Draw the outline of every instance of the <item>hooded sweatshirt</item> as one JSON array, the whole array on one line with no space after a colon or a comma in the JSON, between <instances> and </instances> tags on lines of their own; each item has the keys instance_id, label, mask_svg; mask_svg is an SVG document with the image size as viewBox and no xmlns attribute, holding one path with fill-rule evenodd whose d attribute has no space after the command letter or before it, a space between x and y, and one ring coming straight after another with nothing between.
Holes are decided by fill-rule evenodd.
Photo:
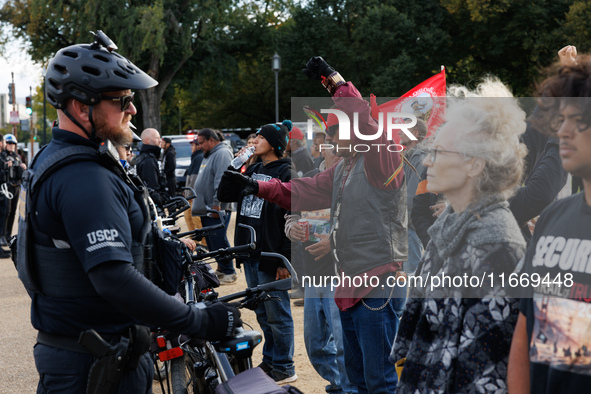
<instances>
[{"instance_id":1,"label":"hooded sweatshirt","mask_svg":"<svg viewBox=\"0 0 591 394\"><path fill-rule=\"evenodd\" d=\"M224 172L228 167L233 157L231 149L227 144L219 143L212 150L205 154L200 167L194 187L196 197L193 204L192 211L193 216L201 216L207 214L207 207L220 206L221 210L234 210L233 204L221 204L217 197L217 191Z\"/></svg>"},{"instance_id":2,"label":"hooded sweatshirt","mask_svg":"<svg viewBox=\"0 0 591 394\"><path fill-rule=\"evenodd\" d=\"M256 250L251 253L252 260L259 261L259 270L274 275L281 263L276 259L260 259L261 251L280 253L290 261L291 255L291 242L286 236L284 232L286 209L280 207L276 204L267 202L258 196L238 196L237 224L246 224L253 227L256 233ZM266 181L276 177L283 182L289 182L292 176L291 162L290 158L284 158L266 164L258 163L249 167L245 174L256 180ZM236 226L234 245L240 245L247 244L250 240L250 235L248 230ZM221 183L219 189L223 189L225 185Z\"/></svg>"}]
</instances>

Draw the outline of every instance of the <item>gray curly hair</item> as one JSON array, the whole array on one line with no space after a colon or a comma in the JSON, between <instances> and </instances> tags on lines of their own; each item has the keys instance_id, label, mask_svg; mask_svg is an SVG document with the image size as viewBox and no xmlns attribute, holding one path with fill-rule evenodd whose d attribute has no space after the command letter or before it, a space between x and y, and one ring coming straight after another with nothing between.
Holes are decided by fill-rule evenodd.
<instances>
[{"instance_id":1,"label":"gray curly hair","mask_svg":"<svg viewBox=\"0 0 591 394\"><path fill-rule=\"evenodd\" d=\"M453 85L449 87L448 92L449 101L447 111L447 120L460 123L463 127L459 128L456 143L457 149L466 156L480 158L485 161L484 170L477 180L475 194L476 198L485 194L500 194L507 198L514 194L522 179L524 160L528 149L520 142L519 137L526 129L525 119L526 115L507 87L497 77L487 77L473 91L461 86Z\"/></svg>"}]
</instances>

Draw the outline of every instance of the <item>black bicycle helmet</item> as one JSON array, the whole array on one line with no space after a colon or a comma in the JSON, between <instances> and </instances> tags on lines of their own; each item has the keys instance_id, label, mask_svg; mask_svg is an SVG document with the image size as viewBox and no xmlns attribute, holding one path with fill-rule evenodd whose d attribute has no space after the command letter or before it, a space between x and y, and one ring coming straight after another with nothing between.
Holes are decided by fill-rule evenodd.
<instances>
[{"instance_id":1,"label":"black bicycle helmet","mask_svg":"<svg viewBox=\"0 0 591 394\"><path fill-rule=\"evenodd\" d=\"M91 44L77 44L59 50L49 62L46 75L47 99L56 109L63 109L67 99L73 98L87 105L97 105L101 100L101 92L131 89L147 89L155 86L159 83L137 67L129 60L114 51L118 47L100 30L95 34L95 42Z\"/></svg>"}]
</instances>

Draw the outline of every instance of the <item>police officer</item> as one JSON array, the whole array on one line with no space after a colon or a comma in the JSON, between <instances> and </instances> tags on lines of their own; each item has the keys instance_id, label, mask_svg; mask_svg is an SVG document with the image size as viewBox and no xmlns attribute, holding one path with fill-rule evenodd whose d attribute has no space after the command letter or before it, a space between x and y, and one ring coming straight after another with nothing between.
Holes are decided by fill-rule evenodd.
<instances>
[{"instance_id":1,"label":"police officer","mask_svg":"<svg viewBox=\"0 0 591 394\"><path fill-rule=\"evenodd\" d=\"M1 246L7 246L8 244L7 240L4 234L4 228L2 225L4 222L4 218L8 216L9 207L8 190L7 186L9 171L8 164L2 160L2 155L0 154L0 258L7 258L11 257L11 253L8 251L1 248ZM0 134L0 152L4 150L4 135Z\"/></svg>"},{"instance_id":2,"label":"police officer","mask_svg":"<svg viewBox=\"0 0 591 394\"><path fill-rule=\"evenodd\" d=\"M172 140L168 137L164 137L161 142L161 146L163 150L163 158L162 163L163 173L166 178L166 184L167 192L170 197L174 197L176 194L176 173L175 175L176 167L176 152L175 148L172 144Z\"/></svg>"},{"instance_id":3,"label":"police officer","mask_svg":"<svg viewBox=\"0 0 591 394\"><path fill-rule=\"evenodd\" d=\"M2 217L2 233L6 238L10 238L12 231L16 211L18 204L18 192L24 170L26 170L26 166L22 161L17 151L17 146L18 142L16 138L13 134L7 134L4 138L5 144L4 149L1 153L1 159L7 168L7 183L6 181L8 193L14 197L7 200L7 214Z\"/></svg>"},{"instance_id":4,"label":"police officer","mask_svg":"<svg viewBox=\"0 0 591 394\"><path fill-rule=\"evenodd\" d=\"M133 333L146 332L134 325L140 322L201 338L220 339L233 334L235 326L241 324L239 311L230 305L221 303L199 310L179 302L152 284L134 267L139 263L135 253L142 228L146 221L144 208L131 187L110 166L101 149L109 146L108 139L116 145L130 144L132 136L128 123L137 112L133 102L133 89L149 89L158 83L125 58L113 51L117 47L99 30L93 44L73 45L59 50L47 66L47 100L58 110L59 126L52 130L54 140L39 153L25 177L23 198L27 201L25 216L20 218L16 262L20 277L32 297L31 318L33 325L39 332L34 354L39 376L38 393L58 392L77 393L92 392L112 370L105 371L111 363L92 354L90 346L81 345L78 339L81 333L95 335L88 329L93 329L117 350L128 343L128 351L120 353L129 358L112 392L150 392L154 368L141 336ZM76 149L97 152L78 161L71 159ZM59 157L71 160L47 173L49 164ZM113 358L114 364L122 361L118 358Z\"/></svg>"}]
</instances>

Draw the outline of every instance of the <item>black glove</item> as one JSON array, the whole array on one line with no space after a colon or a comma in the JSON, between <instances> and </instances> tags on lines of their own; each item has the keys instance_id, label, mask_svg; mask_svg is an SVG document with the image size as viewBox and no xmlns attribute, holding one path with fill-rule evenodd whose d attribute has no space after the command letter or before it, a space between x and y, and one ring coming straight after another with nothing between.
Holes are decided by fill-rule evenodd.
<instances>
[{"instance_id":1,"label":"black glove","mask_svg":"<svg viewBox=\"0 0 591 394\"><path fill-rule=\"evenodd\" d=\"M311 58L307 63L306 67L303 71L309 79L322 80L322 75L326 78L336 71L320 56L316 56Z\"/></svg>"},{"instance_id":2,"label":"black glove","mask_svg":"<svg viewBox=\"0 0 591 394\"><path fill-rule=\"evenodd\" d=\"M258 183L250 177L244 175L238 172L230 171L226 170L222 178L222 182L226 182L231 183L235 185L241 189L241 194L244 196L252 194L256 195L258 193L259 189Z\"/></svg>"},{"instance_id":3,"label":"black glove","mask_svg":"<svg viewBox=\"0 0 591 394\"><path fill-rule=\"evenodd\" d=\"M207 316L206 331L201 333L204 339L211 340L222 340L228 337L232 337L235 333L235 329L242 326L241 313L237 308L227 303L221 302L216 302L203 309L203 311Z\"/></svg>"}]
</instances>

